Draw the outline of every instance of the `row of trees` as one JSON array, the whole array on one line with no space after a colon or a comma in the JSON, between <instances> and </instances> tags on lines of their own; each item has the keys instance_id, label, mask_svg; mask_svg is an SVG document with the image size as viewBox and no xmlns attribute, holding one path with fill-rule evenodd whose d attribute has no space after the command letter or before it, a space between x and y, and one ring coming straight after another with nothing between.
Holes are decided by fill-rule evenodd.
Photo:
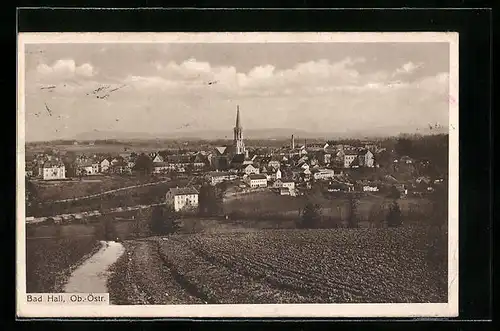
<instances>
[{"instance_id":1,"label":"row of trees","mask_svg":"<svg viewBox=\"0 0 500 331\"><path fill-rule=\"evenodd\" d=\"M323 216L321 210L321 205L313 201L317 201L312 194L310 194L297 222L297 228L317 228L321 226ZM388 198L392 199L392 203L389 205L387 214L385 218L385 221L388 227L397 227L402 225L403 219L401 211L397 200L400 196L399 191L395 188L388 194ZM348 215L347 213L346 222L348 228L355 228L359 227L359 222L358 207L359 201L354 192L348 196L347 205Z\"/></svg>"}]
</instances>

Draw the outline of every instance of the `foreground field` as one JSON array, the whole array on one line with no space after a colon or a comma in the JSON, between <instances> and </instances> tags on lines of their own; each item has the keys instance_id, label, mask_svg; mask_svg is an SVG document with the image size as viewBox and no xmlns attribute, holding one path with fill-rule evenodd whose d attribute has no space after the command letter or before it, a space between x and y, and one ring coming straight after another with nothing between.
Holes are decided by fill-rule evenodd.
<instances>
[{"instance_id":1,"label":"foreground field","mask_svg":"<svg viewBox=\"0 0 500 331\"><path fill-rule=\"evenodd\" d=\"M94 236L90 235L85 235L78 237L70 237L55 239L51 237L38 239L30 238L26 239L26 279L27 293L56 292L60 291L66 279L70 274L71 268L76 266L98 250L100 245Z\"/></svg>"},{"instance_id":2,"label":"foreground field","mask_svg":"<svg viewBox=\"0 0 500 331\"><path fill-rule=\"evenodd\" d=\"M108 283L113 302L120 304L213 303L229 304L248 303L308 303L445 302L447 298L446 248L434 247L430 249L443 249L436 259L430 259L428 241L430 228L401 228L394 229L269 230L231 233L204 233L185 235L174 235L124 243L127 251L114 267L114 273Z\"/></svg>"}]
</instances>

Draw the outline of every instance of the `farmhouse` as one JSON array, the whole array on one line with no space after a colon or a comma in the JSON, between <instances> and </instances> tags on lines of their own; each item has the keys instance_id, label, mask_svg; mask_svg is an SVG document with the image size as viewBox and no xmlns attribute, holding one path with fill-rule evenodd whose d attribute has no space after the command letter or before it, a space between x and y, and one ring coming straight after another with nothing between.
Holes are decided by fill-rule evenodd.
<instances>
[{"instance_id":1,"label":"farmhouse","mask_svg":"<svg viewBox=\"0 0 500 331\"><path fill-rule=\"evenodd\" d=\"M247 177L247 181L248 185L252 188L263 187L267 187L267 178L265 175L259 174L252 174Z\"/></svg>"},{"instance_id":2,"label":"farmhouse","mask_svg":"<svg viewBox=\"0 0 500 331\"><path fill-rule=\"evenodd\" d=\"M166 200L167 204L173 206L175 211L179 211L185 209L198 207L198 192L196 189L187 187L189 188L172 188L167 192L166 196Z\"/></svg>"},{"instance_id":3,"label":"farmhouse","mask_svg":"<svg viewBox=\"0 0 500 331\"><path fill-rule=\"evenodd\" d=\"M48 161L43 164L42 171L42 177L44 180L65 179L66 177L66 173L64 164L60 161Z\"/></svg>"}]
</instances>

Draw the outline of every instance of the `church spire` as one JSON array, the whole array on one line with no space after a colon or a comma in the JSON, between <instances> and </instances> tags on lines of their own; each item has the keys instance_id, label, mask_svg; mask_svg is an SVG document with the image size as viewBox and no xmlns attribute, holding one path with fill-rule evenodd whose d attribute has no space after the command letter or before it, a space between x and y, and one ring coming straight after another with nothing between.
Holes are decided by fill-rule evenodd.
<instances>
[{"instance_id":1,"label":"church spire","mask_svg":"<svg viewBox=\"0 0 500 331\"><path fill-rule=\"evenodd\" d=\"M245 148L243 140L243 128L241 127L240 118L239 106L237 106L236 126L234 128L234 141L235 153L238 154L244 154L245 152Z\"/></svg>"},{"instance_id":2,"label":"church spire","mask_svg":"<svg viewBox=\"0 0 500 331\"><path fill-rule=\"evenodd\" d=\"M241 128L240 120L240 116L239 105L237 105L237 109L236 124L236 128Z\"/></svg>"}]
</instances>

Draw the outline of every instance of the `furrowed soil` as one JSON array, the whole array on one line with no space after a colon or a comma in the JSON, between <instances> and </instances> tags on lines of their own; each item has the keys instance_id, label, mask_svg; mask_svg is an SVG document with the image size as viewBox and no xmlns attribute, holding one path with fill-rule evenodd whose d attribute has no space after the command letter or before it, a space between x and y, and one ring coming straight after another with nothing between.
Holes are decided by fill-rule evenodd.
<instances>
[{"instance_id":1,"label":"furrowed soil","mask_svg":"<svg viewBox=\"0 0 500 331\"><path fill-rule=\"evenodd\" d=\"M374 229L260 230L213 233L179 234L124 242L126 252L112 268L113 273L108 282L112 304L187 304L298 303L388 303L447 302L447 266L446 245L438 246L428 244L435 228L422 228Z\"/></svg>"}]
</instances>

